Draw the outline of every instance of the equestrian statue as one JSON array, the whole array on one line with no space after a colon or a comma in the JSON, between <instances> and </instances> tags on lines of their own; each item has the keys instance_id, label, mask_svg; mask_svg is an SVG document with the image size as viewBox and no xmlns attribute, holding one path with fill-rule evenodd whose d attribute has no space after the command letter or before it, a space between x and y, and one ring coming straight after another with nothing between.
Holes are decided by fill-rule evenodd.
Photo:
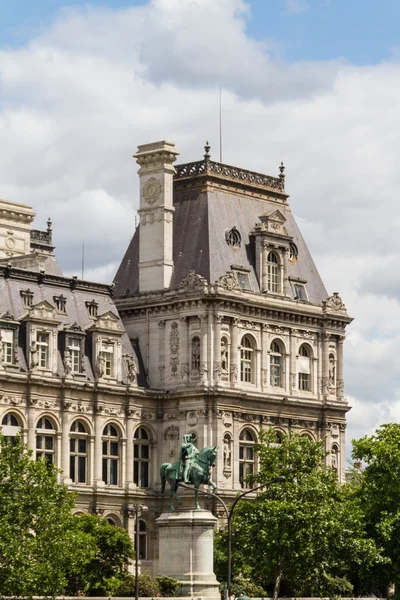
<instances>
[{"instance_id":1,"label":"equestrian statue","mask_svg":"<svg viewBox=\"0 0 400 600\"><path fill-rule=\"evenodd\" d=\"M166 480L170 486L170 509L175 510L172 499L176 497L179 507L182 503L181 499L177 492L178 485L181 481L186 484L193 484L195 492L195 505L196 509L200 508L198 501L198 492L200 484L206 484L212 486L212 495L216 492L217 487L211 478L211 467L215 466L218 447L214 446L207 447L199 451L195 444L197 438L192 434L185 434L180 449L178 462L172 463L165 463L161 466L160 471L162 487L160 492L164 492Z\"/></svg>"}]
</instances>

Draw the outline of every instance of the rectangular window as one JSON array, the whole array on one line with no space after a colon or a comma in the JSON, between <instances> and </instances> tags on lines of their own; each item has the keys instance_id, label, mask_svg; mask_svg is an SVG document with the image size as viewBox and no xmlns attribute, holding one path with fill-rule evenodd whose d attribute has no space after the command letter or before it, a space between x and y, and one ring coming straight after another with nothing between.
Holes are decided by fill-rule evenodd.
<instances>
[{"instance_id":1,"label":"rectangular window","mask_svg":"<svg viewBox=\"0 0 400 600\"><path fill-rule=\"evenodd\" d=\"M68 351L69 349L71 359L72 371L79 373L81 370L81 340L77 338L70 338L68 341Z\"/></svg>"},{"instance_id":2,"label":"rectangular window","mask_svg":"<svg viewBox=\"0 0 400 600\"><path fill-rule=\"evenodd\" d=\"M38 333L37 336L38 358L38 364L39 368L45 369L49 367L49 335L44 333Z\"/></svg>"},{"instance_id":3,"label":"rectangular window","mask_svg":"<svg viewBox=\"0 0 400 600\"><path fill-rule=\"evenodd\" d=\"M104 375L108 377L114 377L114 346L111 344L106 344L108 345L103 344L102 348L99 354L103 360L104 368Z\"/></svg>"},{"instance_id":4,"label":"rectangular window","mask_svg":"<svg viewBox=\"0 0 400 600\"><path fill-rule=\"evenodd\" d=\"M299 390L305 391L309 391L310 389L310 375L307 373L299 373Z\"/></svg>"},{"instance_id":5,"label":"rectangular window","mask_svg":"<svg viewBox=\"0 0 400 600\"><path fill-rule=\"evenodd\" d=\"M281 387L281 356L271 355L270 362L271 371L270 374L270 380L271 386L276 387Z\"/></svg>"},{"instance_id":6,"label":"rectangular window","mask_svg":"<svg viewBox=\"0 0 400 600\"><path fill-rule=\"evenodd\" d=\"M294 285L293 283L294 298L295 300L308 301L307 293L305 284L299 283L295 283Z\"/></svg>"},{"instance_id":7,"label":"rectangular window","mask_svg":"<svg viewBox=\"0 0 400 600\"><path fill-rule=\"evenodd\" d=\"M13 364L13 352L14 334L13 330L1 329L1 342L2 362L6 364Z\"/></svg>"},{"instance_id":8,"label":"rectangular window","mask_svg":"<svg viewBox=\"0 0 400 600\"><path fill-rule=\"evenodd\" d=\"M251 291L251 287L250 282L249 273L235 269L235 270L232 271L235 273L240 289L245 290Z\"/></svg>"}]
</instances>

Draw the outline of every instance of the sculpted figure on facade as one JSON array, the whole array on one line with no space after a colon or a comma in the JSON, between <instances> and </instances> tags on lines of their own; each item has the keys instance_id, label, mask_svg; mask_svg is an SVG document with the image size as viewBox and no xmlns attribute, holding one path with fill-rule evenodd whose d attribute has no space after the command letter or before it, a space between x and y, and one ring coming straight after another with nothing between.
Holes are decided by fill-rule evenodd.
<instances>
[{"instance_id":1,"label":"sculpted figure on facade","mask_svg":"<svg viewBox=\"0 0 400 600\"><path fill-rule=\"evenodd\" d=\"M232 467L231 462L231 438L229 434L225 434L224 436L223 443L223 459L224 469Z\"/></svg>"},{"instance_id":2,"label":"sculpted figure on facade","mask_svg":"<svg viewBox=\"0 0 400 600\"><path fill-rule=\"evenodd\" d=\"M99 353L96 359L95 367L95 371L96 377L100 379L104 376L105 368L105 360L101 353Z\"/></svg>"},{"instance_id":3,"label":"sculpted figure on facade","mask_svg":"<svg viewBox=\"0 0 400 600\"><path fill-rule=\"evenodd\" d=\"M228 373L228 352L227 341L224 337L221 341L221 366L222 376L227 375Z\"/></svg>"},{"instance_id":4,"label":"sculpted figure on facade","mask_svg":"<svg viewBox=\"0 0 400 600\"><path fill-rule=\"evenodd\" d=\"M132 384L137 382L137 367L136 362L133 357L127 355L126 358L127 374L127 378L129 383Z\"/></svg>"},{"instance_id":5,"label":"sculpted figure on facade","mask_svg":"<svg viewBox=\"0 0 400 600\"><path fill-rule=\"evenodd\" d=\"M64 354L64 359L63 363L64 367L65 375L69 375L69 374L72 370L72 362L71 358L70 351L67 349Z\"/></svg>"},{"instance_id":6,"label":"sculpted figure on facade","mask_svg":"<svg viewBox=\"0 0 400 600\"><path fill-rule=\"evenodd\" d=\"M200 369L200 340L198 337L194 337L192 341L192 354L191 358L192 370L195 371L199 371Z\"/></svg>"},{"instance_id":7,"label":"sculpted figure on facade","mask_svg":"<svg viewBox=\"0 0 400 600\"><path fill-rule=\"evenodd\" d=\"M30 347L30 368L31 370L35 370L38 365L38 351L36 341L32 341Z\"/></svg>"}]
</instances>

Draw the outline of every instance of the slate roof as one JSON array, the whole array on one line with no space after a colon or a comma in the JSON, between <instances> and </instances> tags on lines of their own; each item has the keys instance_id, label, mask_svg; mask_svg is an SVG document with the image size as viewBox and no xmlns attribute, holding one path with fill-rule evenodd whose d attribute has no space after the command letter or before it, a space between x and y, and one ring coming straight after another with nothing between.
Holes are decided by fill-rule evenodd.
<instances>
[{"instance_id":1,"label":"slate roof","mask_svg":"<svg viewBox=\"0 0 400 600\"><path fill-rule=\"evenodd\" d=\"M297 263L288 262L288 276L306 280L309 302L319 305L328 295L287 202L287 196L284 192L284 176L281 168L281 178L274 178L206 161L177 166L177 175L174 179L174 224L173 243L174 271L170 287L175 290L191 269L205 278L209 283L213 283L237 264L249 268L252 291L261 292L256 275L254 255L249 235L261 215L278 209L286 218L285 227L299 250ZM140 224L132 239L115 277L116 297L138 294L138 274ZM243 237L240 249L233 248L226 243L225 232L235 226ZM212 164L212 173L206 169ZM293 293L290 288L289 293L293 299Z\"/></svg>"},{"instance_id":2,"label":"slate roof","mask_svg":"<svg viewBox=\"0 0 400 600\"><path fill-rule=\"evenodd\" d=\"M10 270L6 267L0 265L0 319L6 313L11 314L16 321L20 321L29 309L24 306L20 291L28 289L34 294L32 304L35 305L43 301L47 301L55 308L54 297L62 294L66 299L66 315L56 311L54 315L56 320L60 322L58 329L63 330L64 326L76 324L85 330L94 322L89 316L85 302L94 300L98 305L98 316L110 311L118 317L118 322L123 332L122 339L122 353L136 358L138 367L138 387L147 387L142 358L137 344L133 346L125 330L110 293L110 286L98 284L47 274L34 273L33 271L14 268ZM18 349L19 367L21 371L27 371L26 348L26 340L22 337L24 329L22 326ZM94 381L94 374L91 356L85 354L85 377L90 381ZM61 353L59 349L58 354L58 375L63 377L64 371ZM123 382L127 383L125 360L122 361ZM81 381L82 376L78 376Z\"/></svg>"}]
</instances>

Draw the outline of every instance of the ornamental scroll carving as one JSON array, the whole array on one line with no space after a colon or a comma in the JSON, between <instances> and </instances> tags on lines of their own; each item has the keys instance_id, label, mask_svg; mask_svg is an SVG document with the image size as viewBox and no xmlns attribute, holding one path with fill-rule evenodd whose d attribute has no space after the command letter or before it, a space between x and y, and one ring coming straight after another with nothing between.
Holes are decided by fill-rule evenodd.
<instances>
[{"instance_id":1,"label":"ornamental scroll carving","mask_svg":"<svg viewBox=\"0 0 400 600\"><path fill-rule=\"evenodd\" d=\"M172 322L171 329L169 338L170 346L170 355L171 377L177 377L178 373L179 357L179 344L180 346L179 337L179 331L177 322Z\"/></svg>"},{"instance_id":2,"label":"ornamental scroll carving","mask_svg":"<svg viewBox=\"0 0 400 600\"><path fill-rule=\"evenodd\" d=\"M0 400L1 405L2 404L6 404L12 406L17 406L23 404L23 399L15 396L2 396Z\"/></svg>"},{"instance_id":3,"label":"ornamental scroll carving","mask_svg":"<svg viewBox=\"0 0 400 600\"><path fill-rule=\"evenodd\" d=\"M327 300L323 302L323 305L324 309L332 310L338 312L346 312L346 308L341 298L338 293L339 292L334 292L332 296L328 297L328 299Z\"/></svg>"},{"instance_id":4,"label":"ornamental scroll carving","mask_svg":"<svg viewBox=\"0 0 400 600\"><path fill-rule=\"evenodd\" d=\"M181 282L179 288L189 291L194 290L200 288L204 288L207 284L206 279L198 274L194 270L190 270L186 276Z\"/></svg>"},{"instance_id":5,"label":"ornamental scroll carving","mask_svg":"<svg viewBox=\"0 0 400 600\"><path fill-rule=\"evenodd\" d=\"M233 290L237 290L240 289L238 283L237 279L232 271L228 271L227 273L219 278L217 282L218 285L229 291Z\"/></svg>"}]
</instances>

